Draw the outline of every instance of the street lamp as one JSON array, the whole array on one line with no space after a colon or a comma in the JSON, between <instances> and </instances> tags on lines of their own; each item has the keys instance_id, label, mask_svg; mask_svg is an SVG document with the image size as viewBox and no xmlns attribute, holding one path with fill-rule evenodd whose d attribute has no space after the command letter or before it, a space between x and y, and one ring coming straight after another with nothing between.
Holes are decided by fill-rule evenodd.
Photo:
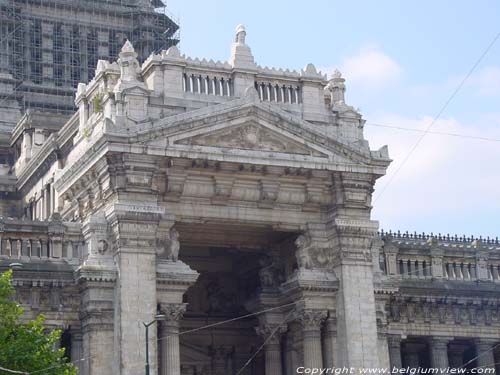
<instances>
[{"instance_id":1,"label":"street lamp","mask_svg":"<svg viewBox=\"0 0 500 375\"><path fill-rule=\"evenodd\" d=\"M146 350L146 358L145 373L146 375L150 375L149 353L149 327L159 320L163 320L167 317L166 316L162 314L155 316L154 320L148 323L143 322L143 324L145 328Z\"/></svg>"}]
</instances>

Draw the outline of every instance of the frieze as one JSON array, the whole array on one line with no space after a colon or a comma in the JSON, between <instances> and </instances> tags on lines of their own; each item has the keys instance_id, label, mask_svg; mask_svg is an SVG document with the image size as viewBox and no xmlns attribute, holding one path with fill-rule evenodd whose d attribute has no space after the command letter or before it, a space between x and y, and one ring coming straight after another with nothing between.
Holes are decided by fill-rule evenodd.
<instances>
[{"instance_id":1,"label":"frieze","mask_svg":"<svg viewBox=\"0 0 500 375\"><path fill-rule=\"evenodd\" d=\"M493 322L500 323L499 306L492 306L485 304L455 303L437 302L422 302L418 300L412 301L394 300L389 303L388 309L390 320L394 322L410 323L416 322L463 325L491 325Z\"/></svg>"}]
</instances>

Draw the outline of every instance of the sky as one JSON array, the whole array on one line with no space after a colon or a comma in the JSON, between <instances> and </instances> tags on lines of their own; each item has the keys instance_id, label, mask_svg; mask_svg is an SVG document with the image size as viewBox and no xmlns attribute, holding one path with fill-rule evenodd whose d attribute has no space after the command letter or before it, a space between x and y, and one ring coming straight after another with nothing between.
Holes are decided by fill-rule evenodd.
<instances>
[{"instance_id":1,"label":"sky","mask_svg":"<svg viewBox=\"0 0 500 375\"><path fill-rule=\"evenodd\" d=\"M387 144L393 161L386 176L378 180L375 188L372 217L385 229L481 236L500 236L500 37L494 44L431 127L431 132L458 134L466 137L427 133L421 138L424 130L431 124L450 97L500 31L500 2L482 0L474 1L343 1L311 0L307 1L167 0L167 8L180 22L181 52L188 56L227 61L236 26L241 23L247 27L247 41L258 65L297 69L311 63L327 74L338 68L346 79L346 103L361 110L365 123L365 136L373 150ZM413 131L383 127L379 125L413 129ZM407 158L416 143L415 151Z\"/></svg>"}]
</instances>

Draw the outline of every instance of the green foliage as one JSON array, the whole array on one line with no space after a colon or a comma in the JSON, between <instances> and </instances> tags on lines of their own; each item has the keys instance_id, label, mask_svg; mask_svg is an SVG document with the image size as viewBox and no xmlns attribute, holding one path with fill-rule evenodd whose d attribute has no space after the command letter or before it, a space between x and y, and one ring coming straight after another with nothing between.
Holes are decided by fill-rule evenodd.
<instances>
[{"instance_id":1,"label":"green foliage","mask_svg":"<svg viewBox=\"0 0 500 375\"><path fill-rule=\"evenodd\" d=\"M50 375L76 375L77 370L64 356L64 349L55 349L62 333L58 330L47 333L43 325L45 318L41 314L37 319L24 323L20 320L23 310L12 298L14 291L12 284L12 270L0 275L0 367L16 371L21 371L29 374ZM0 370L0 375L6 375L11 374Z\"/></svg>"},{"instance_id":2,"label":"green foliage","mask_svg":"<svg viewBox=\"0 0 500 375\"><path fill-rule=\"evenodd\" d=\"M93 112L98 113L102 113L103 109L102 101L103 97L101 93L99 93L95 95L92 100L93 108Z\"/></svg>"}]
</instances>

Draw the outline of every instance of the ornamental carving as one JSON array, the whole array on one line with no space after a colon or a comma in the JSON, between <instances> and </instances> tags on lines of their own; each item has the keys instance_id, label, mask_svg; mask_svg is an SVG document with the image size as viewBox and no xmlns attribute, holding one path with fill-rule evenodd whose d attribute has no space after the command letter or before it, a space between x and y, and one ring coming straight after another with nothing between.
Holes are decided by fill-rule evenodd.
<instances>
[{"instance_id":1,"label":"ornamental carving","mask_svg":"<svg viewBox=\"0 0 500 375\"><path fill-rule=\"evenodd\" d=\"M161 303L160 306L160 314L165 316L165 320L170 322L174 322L179 321L182 317L186 310L187 304L183 303Z\"/></svg>"},{"instance_id":2,"label":"ornamental carving","mask_svg":"<svg viewBox=\"0 0 500 375\"><path fill-rule=\"evenodd\" d=\"M277 152L308 155L322 155L314 150L309 149L290 139L286 139L274 132L269 130L264 127L253 124L247 124L242 126L227 128L210 134L202 135L179 141L178 144L194 145L254 150Z\"/></svg>"},{"instance_id":3,"label":"ornamental carving","mask_svg":"<svg viewBox=\"0 0 500 375\"><path fill-rule=\"evenodd\" d=\"M295 241L296 249L295 255L297 262L299 268L305 269L324 268L332 266L334 262L334 255L332 249L314 246L313 242L309 236L304 234L300 234Z\"/></svg>"},{"instance_id":4,"label":"ornamental carving","mask_svg":"<svg viewBox=\"0 0 500 375\"><path fill-rule=\"evenodd\" d=\"M279 286L284 280L284 276L277 263L276 259L268 256L264 256L259 259L259 263L261 267L259 274L260 284L262 288L271 288Z\"/></svg>"},{"instance_id":5,"label":"ornamental carving","mask_svg":"<svg viewBox=\"0 0 500 375\"><path fill-rule=\"evenodd\" d=\"M256 332L262 339L268 345L279 345L281 342L281 337L287 330L287 325L276 325L268 324L266 325L262 325L256 328Z\"/></svg>"},{"instance_id":6,"label":"ornamental carving","mask_svg":"<svg viewBox=\"0 0 500 375\"><path fill-rule=\"evenodd\" d=\"M304 330L318 330L321 328L321 324L326 320L327 316L327 311L323 310L302 310L298 312L298 320Z\"/></svg>"}]
</instances>

